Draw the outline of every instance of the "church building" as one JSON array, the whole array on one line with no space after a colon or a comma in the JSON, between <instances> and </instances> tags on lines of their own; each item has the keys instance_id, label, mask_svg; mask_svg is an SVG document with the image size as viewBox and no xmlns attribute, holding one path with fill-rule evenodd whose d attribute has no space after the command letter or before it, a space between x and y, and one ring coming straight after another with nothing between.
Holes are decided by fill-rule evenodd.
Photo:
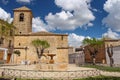
<instances>
[{"instance_id":1,"label":"church building","mask_svg":"<svg viewBox=\"0 0 120 80\"><path fill-rule=\"evenodd\" d=\"M32 17L33 19L32 11L28 8L24 6L19 8L14 9L14 17L13 24L16 28L14 39L14 51L17 50L19 50L21 54L19 55L21 56L17 56L16 54L13 54L11 57L11 63L20 64L24 64L24 61L28 61L31 65L32 64L36 62L38 62L39 59L38 58L35 48L31 43L32 41L36 39L45 40L50 44L50 47L46 49L45 48L44 54L55 54L54 59L54 63L57 64L61 63L64 64L62 63L68 64L68 35L66 34L58 34L44 31L38 32L32 32ZM41 62L46 63L48 62L46 58L43 55L41 58ZM49 55L48 57L48 61L50 59Z\"/></svg>"}]
</instances>

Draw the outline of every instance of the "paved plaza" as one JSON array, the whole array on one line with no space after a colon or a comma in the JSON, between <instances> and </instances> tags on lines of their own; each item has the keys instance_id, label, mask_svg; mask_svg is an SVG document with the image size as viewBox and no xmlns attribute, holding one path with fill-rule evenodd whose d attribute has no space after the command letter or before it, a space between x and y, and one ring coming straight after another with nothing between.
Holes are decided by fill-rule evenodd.
<instances>
[{"instance_id":1,"label":"paved plaza","mask_svg":"<svg viewBox=\"0 0 120 80\"><path fill-rule=\"evenodd\" d=\"M37 70L36 67L36 65L7 65L5 66L1 66L0 68L4 68L13 69L26 70ZM68 67L69 68L65 71L72 71L85 70L94 70L94 68L88 68L82 67L78 67L73 64L69 64ZM59 71L59 70L58 69L58 71Z\"/></svg>"}]
</instances>

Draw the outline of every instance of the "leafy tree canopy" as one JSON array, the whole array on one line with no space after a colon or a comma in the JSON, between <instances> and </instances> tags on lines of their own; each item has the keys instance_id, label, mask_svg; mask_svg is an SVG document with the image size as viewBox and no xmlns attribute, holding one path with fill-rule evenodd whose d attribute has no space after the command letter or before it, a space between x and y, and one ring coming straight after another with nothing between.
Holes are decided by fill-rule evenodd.
<instances>
[{"instance_id":1,"label":"leafy tree canopy","mask_svg":"<svg viewBox=\"0 0 120 80\"><path fill-rule=\"evenodd\" d=\"M12 23L11 24L6 21L0 19L0 36L9 36L10 34L10 30L13 30L14 27Z\"/></svg>"},{"instance_id":2,"label":"leafy tree canopy","mask_svg":"<svg viewBox=\"0 0 120 80\"><path fill-rule=\"evenodd\" d=\"M102 39L90 38L91 39L87 38L86 38L83 40L83 44L93 46L98 46L103 44L104 42L104 40Z\"/></svg>"},{"instance_id":3,"label":"leafy tree canopy","mask_svg":"<svg viewBox=\"0 0 120 80\"><path fill-rule=\"evenodd\" d=\"M99 52L99 48L101 47L104 42L104 40L102 39L91 38L89 39L90 38L86 38L83 40L83 44L87 45L86 46L87 51L88 50L92 60L93 65L97 64L96 63L96 56Z\"/></svg>"},{"instance_id":4,"label":"leafy tree canopy","mask_svg":"<svg viewBox=\"0 0 120 80\"><path fill-rule=\"evenodd\" d=\"M43 57L44 50L49 47L50 47L50 44L45 40L36 39L31 42L32 44L35 48L39 59L41 58L42 55Z\"/></svg>"},{"instance_id":5,"label":"leafy tree canopy","mask_svg":"<svg viewBox=\"0 0 120 80\"><path fill-rule=\"evenodd\" d=\"M32 43L35 47L38 47L42 49L42 48L46 48L50 47L50 44L45 40L35 39L37 40L33 40Z\"/></svg>"}]
</instances>

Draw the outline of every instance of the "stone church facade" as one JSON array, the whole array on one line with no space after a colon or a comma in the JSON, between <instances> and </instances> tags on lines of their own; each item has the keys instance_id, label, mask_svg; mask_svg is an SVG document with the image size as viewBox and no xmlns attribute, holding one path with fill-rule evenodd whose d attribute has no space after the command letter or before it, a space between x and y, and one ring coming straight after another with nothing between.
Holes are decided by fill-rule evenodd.
<instances>
[{"instance_id":1,"label":"stone church facade","mask_svg":"<svg viewBox=\"0 0 120 80\"><path fill-rule=\"evenodd\" d=\"M24 6L19 8L14 9L14 19L13 23L16 28L14 39L14 50L19 50L21 52L20 56L15 55L15 54L11 56L11 63L15 63L20 64L24 62L25 61L29 61L30 63L31 64L35 62L38 62L38 58L35 48L31 43L33 40L37 39L44 40L48 41L48 42L50 45L50 47L46 49L45 48L44 54L53 54L57 55L53 57L55 62L55 64L64 64L62 63L68 64L68 35L66 34L59 34L48 32L43 31L34 33L32 31L32 11L28 8ZM50 58L49 55L47 60L44 56L43 56L41 59L42 62L44 63L48 63L48 62Z\"/></svg>"}]
</instances>

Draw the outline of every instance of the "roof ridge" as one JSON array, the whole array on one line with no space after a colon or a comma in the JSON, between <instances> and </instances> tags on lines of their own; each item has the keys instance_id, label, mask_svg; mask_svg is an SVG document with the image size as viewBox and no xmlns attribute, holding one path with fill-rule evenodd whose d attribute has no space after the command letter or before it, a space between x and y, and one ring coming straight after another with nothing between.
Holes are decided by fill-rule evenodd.
<instances>
[{"instance_id":1,"label":"roof ridge","mask_svg":"<svg viewBox=\"0 0 120 80\"><path fill-rule=\"evenodd\" d=\"M31 9L27 8L29 7L23 6L21 7L13 9L16 10L26 10L31 11Z\"/></svg>"},{"instance_id":2,"label":"roof ridge","mask_svg":"<svg viewBox=\"0 0 120 80\"><path fill-rule=\"evenodd\" d=\"M38 32L30 33L30 35L41 35L39 34L44 35L66 35L68 34L64 34L54 33L46 31L40 31Z\"/></svg>"}]
</instances>

